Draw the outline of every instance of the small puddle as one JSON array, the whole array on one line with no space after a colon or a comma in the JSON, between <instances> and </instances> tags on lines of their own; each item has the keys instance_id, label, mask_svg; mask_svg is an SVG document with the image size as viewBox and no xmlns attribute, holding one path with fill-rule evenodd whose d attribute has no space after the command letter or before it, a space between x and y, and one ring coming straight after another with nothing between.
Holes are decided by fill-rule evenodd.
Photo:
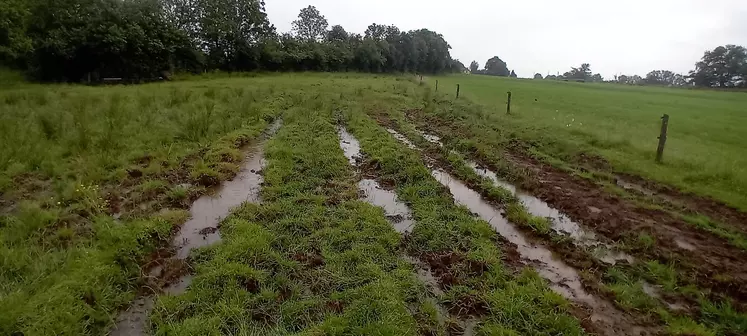
<instances>
[{"instance_id":1,"label":"small puddle","mask_svg":"<svg viewBox=\"0 0 747 336\"><path fill-rule=\"evenodd\" d=\"M408 206L399 200L395 192L391 190L384 189L379 185L377 181L370 179L363 179L357 184L362 197L368 203L383 209L386 217L396 230L401 233L406 233L411 231L414 224L412 213ZM343 127L339 127L338 132L340 139L340 146L351 165L356 166L361 154L361 147L359 141Z\"/></svg>"},{"instance_id":2,"label":"small puddle","mask_svg":"<svg viewBox=\"0 0 747 336\"><path fill-rule=\"evenodd\" d=\"M527 209L530 214L540 217L549 218L553 229L556 233L568 236L572 238L577 246L587 247L592 249L592 253L599 259L605 263L614 264L620 261L626 261L631 264L634 260L633 257L623 252L615 250L607 244L603 243L599 240L594 232L586 231L569 217L545 202L531 195L521 191L515 186L499 178L496 173L472 161L467 161L467 164L478 174L491 180L497 185L513 193Z\"/></svg>"},{"instance_id":3,"label":"small puddle","mask_svg":"<svg viewBox=\"0 0 747 336\"><path fill-rule=\"evenodd\" d=\"M683 240L677 239L674 240L674 241L676 245L680 248L690 251L694 251L697 250L696 246L690 243Z\"/></svg>"},{"instance_id":4,"label":"small puddle","mask_svg":"<svg viewBox=\"0 0 747 336\"><path fill-rule=\"evenodd\" d=\"M439 145L440 147L444 147L439 136L434 135L423 132L419 130L416 131L427 141L431 143Z\"/></svg>"},{"instance_id":5,"label":"small puddle","mask_svg":"<svg viewBox=\"0 0 747 336\"><path fill-rule=\"evenodd\" d=\"M417 149L417 147L403 135L396 131L392 129L387 129L387 131L391 134L398 140L406 145L411 149Z\"/></svg>"},{"instance_id":6,"label":"small puddle","mask_svg":"<svg viewBox=\"0 0 747 336\"><path fill-rule=\"evenodd\" d=\"M651 297L659 300L666 304L670 309L674 311L683 310L687 309L686 305L674 302L669 302L664 299L661 294L659 287L651 284L645 281L642 281L641 284L644 292Z\"/></svg>"},{"instance_id":7,"label":"small puddle","mask_svg":"<svg viewBox=\"0 0 747 336\"><path fill-rule=\"evenodd\" d=\"M202 196L193 203L190 209L191 218L182 226L172 242L176 252L172 259L177 260L186 260L192 250L219 242L221 238L218 227L220 222L229 214L231 210L244 202L258 203L263 178L261 172L265 165L263 149L267 139L275 133L283 123L279 118L270 127L255 143L244 149L247 155L240 172L231 180L225 182L211 194ZM147 335L147 318L154 305L154 296L146 296L137 298L129 308L118 316L110 335L114 336L125 335ZM166 294L176 295L184 292L192 281L192 275L186 273L162 289ZM167 270L162 266L156 266L148 272L153 277L162 278Z\"/></svg>"}]
</instances>

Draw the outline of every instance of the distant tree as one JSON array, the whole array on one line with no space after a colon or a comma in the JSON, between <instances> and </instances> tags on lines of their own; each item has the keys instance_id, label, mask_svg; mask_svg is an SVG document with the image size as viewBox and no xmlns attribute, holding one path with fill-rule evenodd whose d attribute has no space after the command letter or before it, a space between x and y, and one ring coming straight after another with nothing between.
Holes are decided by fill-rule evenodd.
<instances>
[{"instance_id":1,"label":"distant tree","mask_svg":"<svg viewBox=\"0 0 747 336\"><path fill-rule=\"evenodd\" d=\"M533 79L537 79L542 80L543 78L543 77L540 73L536 73L533 78Z\"/></svg>"},{"instance_id":2,"label":"distant tree","mask_svg":"<svg viewBox=\"0 0 747 336\"><path fill-rule=\"evenodd\" d=\"M473 60L470 65L470 72L473 74L477 73L479 69L479 64L478 62Z\"/></svg>"},{"instance_id":3,"label":"distant tree","mask_svg":"<svg viewBox=\"0 0 747 336\"><path fill-rule=\"evenodd\" d=\"M716 47L713 51L706 51L700 62L696 62L696 69L690 72L689 77L695 85L699 86L720 87L726 87L747 86L747 50L744 46L730 45Z\"/></svg>"},{"instance_id":4,"label":"distant tree","mask_svg":"<svg viewBox=\"0 0 747 336\"><path fill-rule=\"evenodd\" d=\"M655 70L648 73L645 79L643 80L645 84L652 85L680 86L686 85L685 79L683 75L674 73L674 72L667 70Z\"/></svg>"},{"instance_id":5,"label":"distant tree","mask_svg":"<svg viewBox=\"0 0 747 336\"><path fill-rule=\"evenodd\" d=\"M458 60L452 60L451 68L451 72L456 73L464 73L468 71L468 70L462 62Z\"/></svg>"},{"instance_id":6,"label":"distant tree","mask_svg":"<svg viewBox=\"0 0 747 336\"><path fill-rule=\"evenodd\" d=\"M331 28L331 30L327 32L326 36L326 40L329 42L343 42L348 41L349 37L349 35L345 29L341 26L340 25L336 25Z\"/></svg>"},{"instance_id":7,"label":"distant tree","mask_svg":"<svg viewBox=\"0 0 747 336\"><path fill-rule=\"evenodd\" d=\"M554 75L549 75L544 78L547 80L557 80L558 78L558 76Z\"/></svg>"},{"instance_id":8,"label":"distant tree","mask_svg":"<svg viewBox=\"0 0 747 336\"><path fill-rule=\"evenodd\" d=\"M601 76L602 75L598 73L591 76L591 81L596 82L603 82L604 80L605 79Z\"/></svg>"},{"instance_id":9,"label":"distant tree","mask_svg":"<svg viewBox=\"0 0 747 336\"><path fill-rule=\"evenodd\" d=\"M298 16L298 20L292 21L292 30L299 38L318 41L324 37L328 26L328 22L324 16L313 6L310 6L301 10Z\"/></svg>"},{"instance_id":10,"label":"distant tree","mask_svg":"<svg viewBox=\"0 0 747 336\"><path fill-rule=\"evenodd\" d=\"M592 75L590 64L584 63L578 68L573 68L568 72L564 73L563 77L567 79L583 80L587 80L591 79Z\"/></svg>"},{"instance_id":11,"label":"distant tree","mask_svg":"<svg viewBox=\"0 0 747 336\"><path fill-rule=\"evenodd\" d=\"M617 82L623 84L628 84L629 78L627 75L621 75L617 77Z\"/></svg>"},{"instance_id":12,"label":"distant tree","mask_svg":"<svg viewBox=\"0 0 747 336\"><path fill-rule=\"evenodd\" d=\"M506 77L510 75L510 73L505 62L501 60L498 56L494 56L494 57L490 59L486 62L485 69L485 74L489 75L498 76L502 76Z\"/></svg>"},{"instance_id":13,"label":"distant tree","mask_svg":"<svg viewBox=\"0 0 747 336\"><path fill-rule=\"evenodd\" d=\"M510 75L510 77L515 78L517 78L517 74L513 71L515 70L511 70Z\"/></svg>"}]
</instances>

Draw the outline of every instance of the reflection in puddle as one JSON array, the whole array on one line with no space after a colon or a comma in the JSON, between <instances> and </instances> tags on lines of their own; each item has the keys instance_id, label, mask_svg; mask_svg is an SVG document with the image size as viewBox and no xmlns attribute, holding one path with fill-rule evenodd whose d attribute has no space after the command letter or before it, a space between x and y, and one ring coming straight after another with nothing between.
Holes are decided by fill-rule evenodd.
<instances>
[{"instance_id":1,"label":"reflection in puddle","mask_svg":"<svg viewBox=\"0 0 747 336\"><path fill-rule=\"evenodd\" d=\"M393 191L383 189L375 180L367 179L363 179L358 183L358 187L365 201L375 206L383 208L386 217L398 232L403 233L410 232L414 223L412 214L408 206L404 203L398 200L396 193ZM338 131L340 139L340 145L343 150L344 154L351 164L355 166L360 157L361 147L359 141L343 127L340 127Z\"/></svg>"},{"instance_id":2,"label":"reflection in puddle","mask_svg":"<svg viewBox=\"0 0 747 336\"><path fill-rule=\"evenodd\" d=\"M247 157L241 170L234 179L224 182L212 195L205 195L196 200L190 209L191 218L180 229L171 244L176 248L175 260L186 260L192 250L213 244L221 240L218 225L229 213L231 209L245 202L258 203L260 189L262 181L261 171L265 164L263 157L263 148L266 140L278 130L282 122L279 118L257 142L246 149ZM118 316L110 335L145 335L147 318L154 305L154 296L138 297L129 308ZM184 292L191 283L192 275L186 274L175 280L163 289L166 294L176 295ZM161 277L165 269L159 265L148 272L154 277Z\"/></svg>"},{"instance_id":3,"label":"reflection in puddle","mask_svg":"<svg viewBox=\"0 0 747 336\"><path fill-rule=\"evenodd\" d=\"M515 195L526 208L530 214L539 217L549 218L551 222L553 230L559 234L566 235L572 238L577 246L587 247L591 248L595 256L604 262L612 264L622 260L632 263L634 260L631 256L616 250L598 240L595 233L584 230L580 225L558 210L541 200L516 188L515 186L498 178L496 173L471 161L467 161L468 164L477 174L490 179L498 186L508 190Z\"/></svg>"}]
</instances>

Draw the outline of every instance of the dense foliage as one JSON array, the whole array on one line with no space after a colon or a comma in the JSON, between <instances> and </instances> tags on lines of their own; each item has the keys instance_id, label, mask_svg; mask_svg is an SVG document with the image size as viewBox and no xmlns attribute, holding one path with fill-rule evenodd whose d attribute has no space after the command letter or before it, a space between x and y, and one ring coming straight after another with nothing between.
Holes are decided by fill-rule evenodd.
<instances>
[{"instance_id":1,"label":"dense foliage","mask_svg":"<svg viewBox=\"0 0 747 336\"><path fill-rule=\"evenodd\" d=\"M298 20L293 22L293 33L278 34L266 15L264 2L259 0L5 0L0 5L0 65L22 69L35 79L57 81L96 81L109 77L137 80L164 77L175 70L198 72L207 70L246 71L256 70L285 71L295 70L440 73L451 71L463 71L464 66L451 58L448 44L440 34L426 29L402 32L397 27L372 24L363 35L347 33L341 26L328 27L327 20L312 5L300 11Z\"/></svg>"}]
</instances>

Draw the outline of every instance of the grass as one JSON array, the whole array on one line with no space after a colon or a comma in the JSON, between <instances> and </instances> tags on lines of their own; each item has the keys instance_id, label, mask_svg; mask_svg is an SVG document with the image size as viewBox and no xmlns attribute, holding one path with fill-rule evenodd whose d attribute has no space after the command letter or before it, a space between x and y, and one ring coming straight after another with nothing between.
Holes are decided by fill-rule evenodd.
<instances>
[{"instance_id":1,"label":"grass","mask_svg":"<svg viewBox=\"0 0 747 336\"><path fill-rule=\"evenodd\" d=\"M441 93L454 97L450 89L461 83L461 95L483 106L485 113L479 117L499 129L507 136L522 139L535 146L542 152L563 161L573 162L579 153L590 153L602 156L612 164L616 170L635 174L676 186L683 190L709 196L747 211L747 158L742 154L747 140L740 135L746 132L747 117L742 108L747 102L747 95L740 93L602 84L510 79L484 76L449 76L432 78L430 82L438 80ZM669 132L663 164L656 164L654 160L660 126L660 116L670 114ZM512 115L506 116L506 91L512 91Z\"/></svg>"},{"instance_id":2,"label":"grass","mask_svg":"<svg viewBox=\"0 0 747 336\"><path fill-rule=\"evenodd\" d=\"M99 334L108 329L117 310L128 305L140 285L144 284L142 265L149 261L155 251L168 245L174 228L186 220L187 214L180 210L163 209L176 203L183 208L192 191L200 192L203 173L215 177L213 184L232 176L235 170L224 156L207 154L229 152L256 136L278 112L283 97L268 96L267 86L224 81L209 83L172 83L122 87L86 87L63 85L20 85L0 92L0 175L0 308L4 313L0 319L0 334ZM195 187L176 186L187 183Z\"/></svg>"},{"instance_id":3,"label":"grass","mask_svg":"<svg viewBox=\"0 0 747 336\"><path fill-rule=\"evenodd\" d=\"M465 208L456 206L447 190L431 176L419 153L406 148L373 120L383 114L393 119L400 131L422 147L434 151L451 173L494 202L506 207L507 218L541 237L553 238L548 219L531 216L512 194L471 170L465 162L477 155L509 181L521 180L526 173L504 163L494 146L507 144L508 132L531 143L562 165L581 149L596 153L593 146L559 130L555 138L543 133L553 125L531 125L522 115L506 118L487 108L437 95L423 98L424 89L403 77L350 74L295 74L228 77L214 75L138 86L93 87L19 84L0 92L0 142L0 175L0 312L0 334L104 334L111 326L115 313L128 305L145 281L143 267L156 251L168 245L176 227L186 220L188 202L237 172L244 157L242 147L258 136L273 119L283 116L284 126L267 144L261 205L244 204L221 224L222 243L196 251L190 259L196 275L188 292L177 296L160 296L150 321L155 334L252 334L256 333L355 334L447 334L471 315L477 318L476 333L509 335L584 334L571 304L549 288L533 269L517 269L503 262L508 247L486 222L477 219ZM360 140L365 157L362 167L373 167L371 172L412 208L416 223L407 239L398 234L387 221L382 210L358 200L357 177L339 148L336 127L341 122ZM605 283L629 309L660 310L660 303L645 301L636 285L642 278L657 284L667 293L685 291L673 265L651 262L607 276ZM703 299L697 319L667 314L667 327L682 334L725 334L745 331L743 314L727 301L715 303ZM413 107L441 115L468 109L461 117L448 121L470 125L471 135L447 139L449 151L427 143L403 114ZM439 260L447 260L438 271L454 277L438 295L418 278L410 257L435 267ZM718 234L719 223L697 217L688 217L695 224ZM634 244L642 249L655 249L656 239L641 233ZM514 92L517 113L528 110L518 90ZM641 94L632 88L622 88L624 95ZM469 98L471 85L466 81L462 90ZM740 242L741 236L731 235L732 242ZM676 169L668 163L658 169Z\"/></svg>"}]
</instances>

